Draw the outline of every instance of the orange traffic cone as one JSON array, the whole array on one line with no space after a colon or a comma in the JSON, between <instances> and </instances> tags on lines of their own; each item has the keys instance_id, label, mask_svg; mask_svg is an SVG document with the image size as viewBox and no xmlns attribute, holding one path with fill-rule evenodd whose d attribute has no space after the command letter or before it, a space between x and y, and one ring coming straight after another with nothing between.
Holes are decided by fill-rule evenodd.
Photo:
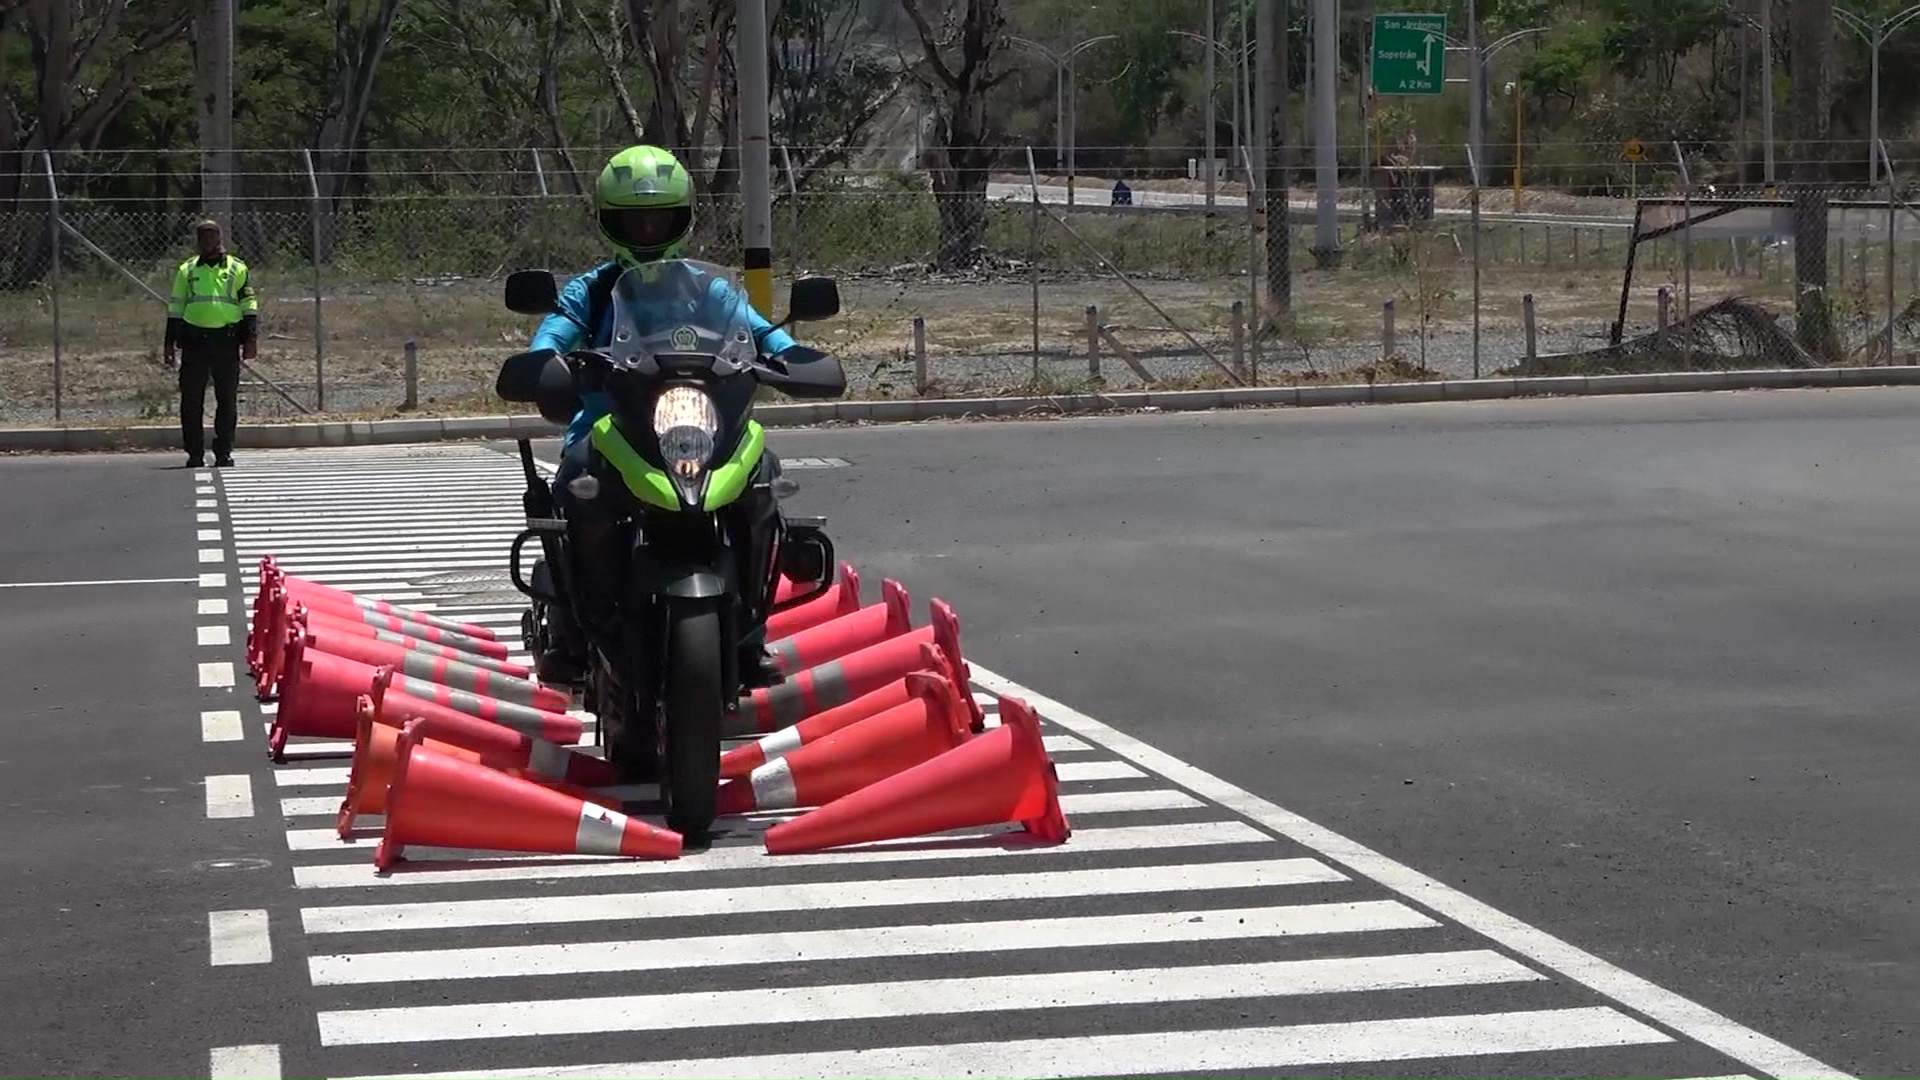
<instances>
[{"instance_id":1,"label":"orange traffic cone","mask_svg":"<svg viewBox=\"0 0 1920 1080\"><path fill-rule=\"evenodd\" d=\"M497 642L479 643L494 647L483 652L468 649L431 627L424 627L383 616L360 619L340 611L308 606L301 601L288 600L294 610L282 616L290 620L294 614L303 615L309 624L357 636L379 640L431 656L441 657L490 670L518 679L532 680L533 668L507 660L507 647ZM413 631L428 631L439 638Z\"/></svg>"},{"instance_id":2,"label":"orange traffic cone","mask_svg":"<svg viewBox=\"0 0 1920 1080\"><path fill-rule=\"evenodd\" d=\"M969 716L958 691L942 674L918 671L904 678L911 700L843 728L754 770L749 777L727 780L719 789L718 813L737 814L823 805L965 743L970 734Z\"/></svg>"},{"instance_id":3,"label":"orange traffic cone","mask_svg":"<svg viewBox=\"0 0 1920 1080\"><path fill-rule=\"evenodd\" d=\"M370 687L377 667L306 647L306 637L290 631L280 695L269 738L270 759L276 762L282 761L288 736L313 736L342 739L354 737L354 701ZM585 726L575 717L452 690L439 685L394 674L390 690L418 700L404 703L413 710L436 706L503 725L537 739L564 745L579 741Z\"/></svg>"},{"instance_id":4,"label":"orange traffic cone","mask_svg":"<svg viewBox=\"0 0 1920 1080\"><path fill-rule=\"evenodd\" d=\"M819 665L909 632L913 629L910 597L901 582L885 578L882 582L882 601L801 631L781 640L769 640L767 650L783 673L790 674Z\"/></svg>"},{"instance_id":5,"label":"orange traffic cone","mask_svg":"<svg viewBox=\"0 0 1920 1080\"><path fill-rule=\"evenodd\" d=\"M384 814L403 727L386 722L393 717L391 711L384 712L370 697L362 696L357 702L358 728L347 790L336 818L336 830L342 841L350 838L355 816L362 814ZM446 756L526 779L616 811L622 805L616 797L593 793L586 788L527 774L487 753L433 737L438 721L412 717L406 722L419 724L423 746Z\"/></svg>"},{"instance_id":6,"label":"orange traffic cone","mask_svg":"<svg viewBox=\"0 0 1920 1080\"><path fill-rule=\"evenodd\" d=\"M570 695L562 690L490 671L485 668L440 656L431 656L390 643L351 635L315 625L305 628L305 647L309 650L319 650L373 666L391 664L410 678L429 681L454 689L552 712L565 712L572 704Z\"/></svg>"},{"instance_id":7,"label":"orange traffic cone","mask_svg":"<svg viewBox=\"0 0 1920 1080\"><path fill-rule=\"evenodd\" d=\"M286 574L270 555L262 557L260 565L260 585L264 589L270 577L279 583L289 595L301 598L311 595L323 603L330 599L336 606L343 603L380 614L397 616L410 621L428 625L474 638L496 641L498 634L490 628L476 624L461 623L436 616L430 613L364 597L349 591Z\"/></svg>"},{"instance_id":8,"label":"orange traffic cone","mask_svg":"<svg viewBox=\"0 0 1920 1080\"><path fill-rule=\"evenodd\" d=\"M771 615L767 620L767 640L774 641L787 637L797 632L857 610L860 606L860 581L857 571L851 564L842 563L833 588L827 593L797 606Z\"/></svg>"},{"instance_id":9,"label":"orange traffic cone","mask_svg":"<svg viewBox=\"0 0 1920 1080\"><path fill-rule=\"evenodd\" d=\"M765 849L771 854L791 854L872 841L919 836L954 829L1017 822L1029 833L1049 843L1063 843L1072 832L1059 802L1056 771L1045 750L1037 718L1023 700L1002 697L1000 726L926 761L846 795L804 815L775 825L764 834Z\"/></svg>"},{"instance_id":10,"label":"orange traffic cone","mask_svg":"<svg viewBox=\"0 0 1920 1080\"><path fill-rule=\"evenodd\" d=\"M480 753L488 765L508 771L518 770L539 778L592 787L617 785L620 781L613 763L524 733L501 724L476 717L428 700L390 690L396 674L391 667L381 667L374 674L370 691L377 721L398 729L410 718L427 721L426 736ZM393 707L388 707L387 698L393 698Z\"/></svg>"},{"instance_id":11,"label":"orange traffic cone","mask_svg":"<svg viewBox=\"0 0 1920 1080\"><path fill-rule=\"evenodd\" d=\"M679 857L684 842L679 834L530 781L423 748L422 727L410 722L402 731L393 777L389 786L382 839L375 854L376 870L385 871L401 858L406 844L557 854L588 854L670 859Z\"/></svg>"},{"instance_id":12,"label":"orange traffic cone","mask_svg":"<svg viewBox=\"0 0 1920 1080\"><path fill-rule=\"evenodd\" d=\"M257 662L249 665L255 676L256 697L264 698L272 694L283 672L285 628L295 626L312 630L329 642L336 642L341 638L356 638L419 654L421 667L430 659L444 659L494 672L505 678L530 681L533 671L525 666L459 651L451 646L436 644L384 630L367 623L340 618L322 610L308 608L303 602L287 598L276 589L280 602L270 602L269 618L276 633L267 638ZM371 663L387 650L363 642L361 646L319 647L337 654L349 650L352 658Z\"/></svg>"},{"instance_id":13,"label":"orange traffic cone","mask_svg":"<svg viewBox=\"0 0 1920 1080\"><path fill-rule=\"evenodd\" d=\"M930 602L931 624L789 676L775 687L754 689L729 716L725 733L732 736L779 731L827 709L852 701L920 669L920 645L934 643L947 655L952 669L961 672L955 683L970 686L970 673L961 656L958 619L949 605L935 597ZM985 718L974 706L976 725Z\"/></svg>"},{"instance_id":14,"label":"orange traffic cone","mask_svg":"<svg viewBox=\"0 0 1920 1080\"><path fill-rule=\"evenodd\" d=\"M766 735L754 742L732 748L722 753L720 774L723 780L746 777L760 766L784 756L827 735L912 700L908 685L910 674L845 704L826 709L794 725ZM918 670L940 674L957 687L964 677L949 661L945 652L935 645L922 643ZM977 732L984 729L982 711L969 699L970 727Z\"/></svg>"}]
</instances>

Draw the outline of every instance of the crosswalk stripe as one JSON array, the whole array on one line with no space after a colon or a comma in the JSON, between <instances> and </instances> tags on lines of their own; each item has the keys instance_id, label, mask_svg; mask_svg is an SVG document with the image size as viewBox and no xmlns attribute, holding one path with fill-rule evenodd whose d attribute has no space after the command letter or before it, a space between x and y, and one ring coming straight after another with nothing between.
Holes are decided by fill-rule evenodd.
<instances>
[{"instance_id":1,"label":"crosswalk stripe","mask_svg":"<svg viewBox=\"0 0 1920 1080\"><path fill-rule=\"evenodd\" d=\"M743 887L314 907L300 909L303 925L310 934L452 929L496 925L522 926L818 909L977 903L995 901L1252 888L1346 881L1347 876L1316 859L1297 858L972 876L794 883L765 883Z\"/></svg>"},{"instance_id":2,"label":"crosswalk stripe","mask_svg":"<svg viewBox=\"0 0 1920 1080\"><path fill-rule=\"evenodd\" d=\"M1137 768L1124 762L1112 761L1078 762L1057 762L1056 769L1060 783L1140 778L1147 775ZM282 768L274 771L275 784L280 787L329 786L344 790L351 773L351 766L312 768Z\"/></svg>"},{"instance_id":3,"label":"crosswalk stripe","mask_svg":"<svg viewBox=\"0 0 1920 1080\"><path fill-rule=\"evenodd\" d=\"M1135 914L867 927L760 935L737 935L318 955L308 961L314 985L343 985L664 970L1041 949L1047 950L1377 932L1435 927L1437 922L1396 901L1364 901L1220 909L1183 908Z\"/></svg>"}]
</instances>

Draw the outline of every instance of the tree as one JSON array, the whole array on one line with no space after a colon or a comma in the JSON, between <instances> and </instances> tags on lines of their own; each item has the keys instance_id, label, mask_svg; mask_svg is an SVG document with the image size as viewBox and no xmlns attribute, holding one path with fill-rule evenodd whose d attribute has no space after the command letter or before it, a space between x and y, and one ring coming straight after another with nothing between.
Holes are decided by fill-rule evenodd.
<instances>
[{"instance_id":1,"label":"tree","mask_svg":"<svg viewBox=\"0 0 1920 1080\"><path fill-rule=\"evenodd\" d=\"M862 32L866 28L858 0L784 0L772 25L770 73L774 95L773 138L794 156L794 186L803 187L818 172L845 160L854 143L897 95L909 77L906 65L888 62L887 51L874 47Z\"/></svg>"},{"instance_id":2,"label":"tree","mask_svg":"<svg viewBox=\"0 0 1920 1080\"><path fill-rule=\"evenodd\" d=\"M938 209L940 240L935 262L942 270L975 265L983 252L987 223L986 189L993 152L987 100L989 92L1008 78L1012 70L995 74L991 69L1002 45L1006 21L998 0L899 0L914 26L924 57L915 70L934 105L936 144L928 150L928 167ZM943 7L937 28L925 10L936 5Z\"/></svg>"}]
</instances>

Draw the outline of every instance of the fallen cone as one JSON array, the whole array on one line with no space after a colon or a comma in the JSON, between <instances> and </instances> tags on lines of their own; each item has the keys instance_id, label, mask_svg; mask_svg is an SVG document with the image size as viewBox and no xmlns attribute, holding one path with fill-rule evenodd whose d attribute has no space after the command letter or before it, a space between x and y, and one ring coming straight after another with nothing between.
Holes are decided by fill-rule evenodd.
<instances>
[{"instance_id":1,"label":"fallen cone","mask_svg":"<svg viewBox=\"0 0 1920 1080\"><path fill-rule=\"evenodd\" d=\"M570 695L555 688L490 671L484 668L439 656L431 656L392 644L315 626L306 626L304 645L310 651L316 649L373 666L391 664L411 679L428 681L453 689L550 712L565 712L572 704Z\"/></svg>"},{"instance_id":2,"label":"fallen cone","mask_svg":"<svg viewBox=\"0 0 1920 1080\"><path fill-rule=\"evenodd\" d=\"M886 578L882 583L882 600L780 640L770 640L766 648L783 674L790 674L819 665L910 632L913 628L910 596L898 581Z\"/></svg>"},{"instance_id":3,"label":"fallen cone","mask_svg":"<svg viewBox=\"0 0 1920 1080\"><path fill-rule=\"evenodd\" d=\"M954 829L1018 822L1027 832L1048 843L1063 843L1072 832L1059 802L1056 771L1044 747L1037 718L1023 700L1001 698L1001 725L948 751L842 797L804 815L775 825L764 834L765 849L771 854L794 854L859 843L922 836Z\"/></svg>"},{"instance_id":4,"label":"fallen cone","mask_svg":"<svg viewBox=\"0 0 1920 1080\"><path fill-rule=\"evenodd\" d=\"M259 576L262 595L270 577L281 585L290 596L312 595L323 601L330 597L335 606L343 603L381 614L398 616L409 621L425 624L470 637L496 641L498 634L488 627L445 619L427 612L361 596L356 593L286 574L270 554L261 558Z\"/></svg>"},{"instance_id":5,"label":"fallen cone","mask_svg":"<svg viewBox=\"0 0 1920 1080\"><path fill-rule=\"evenodd\" d=\"M964 743L970 735L969 715L956 688L943 675L918 671L904 678L911 700L854 723L754 770L749 777L729 780L720 787L718 813L731 814L820 806L934 757Z\"/></svg>"},{"instance_id":6,"label":"fallen cone","mask_svg":"<svg viewBox=\"0 0 1920 1080\"><path fill-rule=\"evenodd\" d=\"M390 666L376 670L370 687L375 720L399 730L409 718L427 721L426 736L480 753L490 767L524 772L542 779L589 787L617 785L618 773L610 762L434 702L390 689L396 674Z\"/></svg>"},{"instance_id":7,"label":"fallen cone","mask_svg":"<svg viewBox=\"0 0 1920 1080\"><path fill-rule=\"evenodd\" d=\"M766 623L766 635L769 642L785 638L797 632L860 609L860 580L856 569L850 564L842 563L833 588L825 594L792 608L770 615Z\"/></svg>"},{"instance_id":8,"label":"fallen cone","mask_svg":"<svg viewBox=\"0 0 1920 1080\"><path fill-rule=\"evenodd\" d=\"M682 853L683 841L679 834L530 781L423 748L422 728L411 722L402 730L393 777L389 787L382 839L375 854L375 869L385 872L401 857L408 844L450 848L674 859Z\"/></svg>"}]
</instances>

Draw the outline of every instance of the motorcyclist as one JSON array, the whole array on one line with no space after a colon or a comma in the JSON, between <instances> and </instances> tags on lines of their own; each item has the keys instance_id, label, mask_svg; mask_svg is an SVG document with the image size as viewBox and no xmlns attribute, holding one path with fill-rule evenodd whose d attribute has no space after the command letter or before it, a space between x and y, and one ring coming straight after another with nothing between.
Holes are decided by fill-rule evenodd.
<instances>
[{"instance_id":1,"label":"motorcyclist","mask_svg":"<svg viewBox=\"0 0 1920 1080\"><path fill-rule=\"evenodd\" d=\"M668 150L640 144L618 152L604 166L595 188L599 231L613 249L614 257L575 278L561 291L556 311L542 319L528 348L558 352L607 346L613 326L610 292L622 271L660 260L681 258L693 223L693 187L688 171ZM614 523L626 503L616 473L607 471L605 484L593 475L590 431L612 406L605 392L588 386L565 434L552 494L567 520L575 557L567 568L568 582L556 591L568 602L549 606L547 646L536 659L536 672L543 681L573 683L583 679L588 659L583 627L609 628L617 607L602 583L617 579L608 572L626 554L615 547ZM768 450L742 499L727 512L733 525L746 533L749 560L767 558L778 513L770 485L779 472L778 458ZM708 298L724 306L738 305L746 314L766 354L778 354L797 344L744 300L725 278L711 277ZM739 671L747 687L770 686L781 679L764 646L765 622L755 620L741 642Z\"/></svg>"}]
</instances>

